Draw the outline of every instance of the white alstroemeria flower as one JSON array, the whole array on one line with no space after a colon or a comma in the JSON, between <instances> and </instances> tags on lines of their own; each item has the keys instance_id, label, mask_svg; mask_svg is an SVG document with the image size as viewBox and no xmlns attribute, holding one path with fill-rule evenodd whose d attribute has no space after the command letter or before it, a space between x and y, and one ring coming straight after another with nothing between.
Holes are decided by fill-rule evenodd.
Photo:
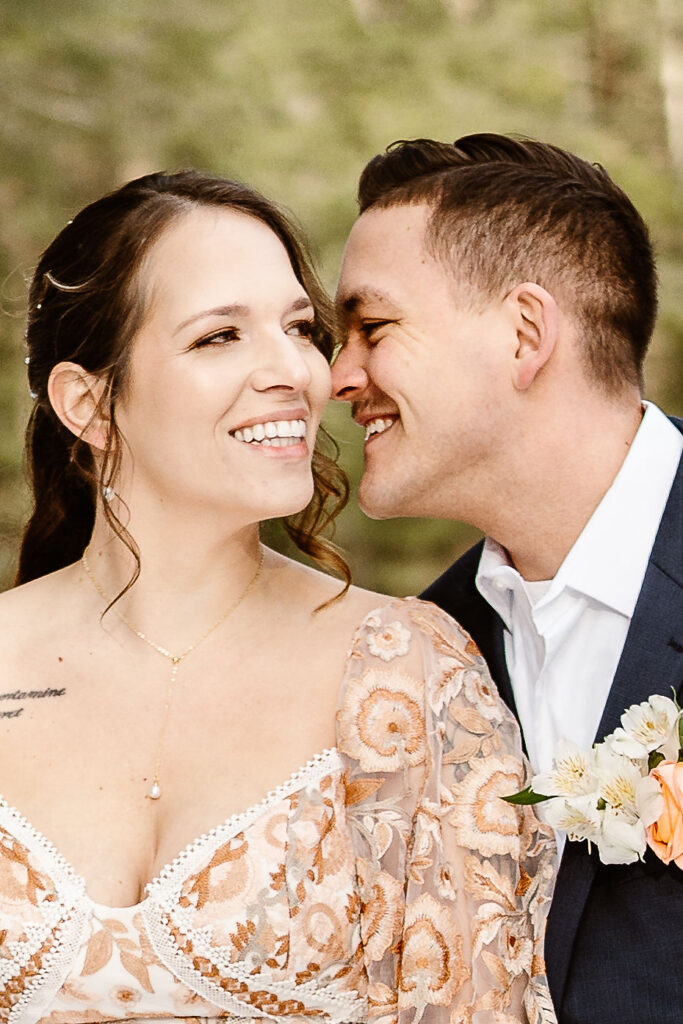
<instances>
[{"instance_id":1,"label":"white alstroemeria flower","mask_svg":"<svg viewBox=\"0 0 683 1024\"><path fill-rule=\"evenodd\" d=\"M658 780L648 775L641 778L636 790L636 806L639 817L644 827L647 828L659 818L664 809L664 799L661 786Z\"/></svg>"},{"instance_id":2,"label":"white alstroemeria flower","mask_svg":"<svg viewBox=\"0 0 683 1024\"><path fill-rule=\"evenodd\" d=\"M569 740L560 739L557 744L552 768L547 772L534 776L532 782L533 792L547 796L558 796L571 797L594 792L597 786L591 767L591 752L584 750Z\"/></svg>"},{"instance_id":3,"label":"white alstroemeria flower","mask_svg":"<svg viewBox=\"0 0 683 1024\"><path fill-rule=\"evenodd\" d=\"M622 819L632 823L638 820L639 816L636 796L643 780L643 774L637 765L628 757L614 752L612 748L605 744L600 744L594 748L594 769L599 782L599 797L604 800L608 807L618 813Z\"/></svg>"},{"instance_id":4,"label":"white alstroemeria flower","mask_svg":"<svg viewBox=\"0 0 683 1024\"><path fill-rule=\"evenodd\" d=\"M598 850L600 859L604 864L625 864L632 863L643 857L646 847L646 837L645 828L640 820L628 821L621 814L609 808L603 815L601 834L597 841Z\"/></svg>"},{"instance_id":5,"label":"white alstroemeria flower","mask_svg":"<svg viewBox=\"0 0 683 1024\"><path fill-rule=\"evenodd\" d=\"M621 724L608 739L610 746L617 752L631 758L643 758L669 740L680 716L675 704L670 698L655 693L648 701L633 705L625 711L621 718Z\"/></svg>"},{"instance_id":6,"label":"white alstroemeria flower","mask_svg":"<svg viewBox=\"0 0 683 1024\"><path fill-rule=\"evenodd\" d=\"M565 831L569 840L581 840L598 841L601 834L602 814L597 808L597 799L594 794L577 796L569 799L558 798L550 801L544 806L544 817L547 823L556 829Z\"/></svg>"}]
</instances>

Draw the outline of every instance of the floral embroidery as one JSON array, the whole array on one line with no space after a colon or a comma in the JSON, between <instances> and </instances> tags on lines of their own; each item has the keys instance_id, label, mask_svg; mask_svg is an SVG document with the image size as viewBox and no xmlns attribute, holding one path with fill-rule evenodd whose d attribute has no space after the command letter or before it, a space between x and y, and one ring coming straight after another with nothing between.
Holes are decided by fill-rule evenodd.
<instances>
[{"instance_id":1,"label":"floral embroidery","mask_svg":"<svg viewBox=\"0 0 683 1024\"><path fill-rule=\"evenodd\" d=\"M511 789L523 782L523 766L518 758L510 756L504 758L488 757L474 763L462 781L453 785L451 789L453 810L450 816L459 845L477 851L487 858L496 855L511 856L515 861L519 860L523 835L521 824L522 816L518 808L504 802L502 798L510 793ZM451 797L446 797L446 802L451 803Z\"/></svg>"},{"instance_id":2,"label":"floral embroidery","mask_svg":"<svg viewBox=\"0 0 683 1024\"><path fill-rule=\"evenodd\" d=\"M139 906L121 909L103 908L88 900L84 882L17 813L0 802L0 1021L19 1024L85 1024L128 1019L184 1020L189 1024L225 1017L239 1023L257 1017L285 1022L397 1024L400 1012L426 1024L556 1024L544 976L543 929L553 883L551 831L527 808L512 807L498 798L526 781L516 725L499 700L474 643L436 608L413 599L393 603L367 617L353 639L338 711L339 748L322 753L260 803L196 840L159 874Z\"/></svg>"},{"instance_id":3,"label":"floral embroidery","mask_svg":"<svg viewBox=\"0 0 683 1024\"><path fill-rule=\"evenodd\" d=\"M400 621L394 621L373 632L368 632L367 642L370 653L384 661L388 662L397 657L408 654L410 649L411 633Z\"/></svg>"},{"instance_id":4,"label":"floral embroidery","mask_svg":"<svg viewBox=\"0 0 683 1024\"><path fill-rule=\"evenodd\" d=\"M557 1024L546 981L542 953L545 924L554 880L554 847L551 832L528 808L513 807L500 799L526 780L517 724L502 703L474 643L437 608L411 599L386 608L382 617L392 624L400 618L412 632L412 645L395 668L380 667L384 659L376 651L375 637L381 625L376 614L360 628L354 640L338 717L339 747L346 761L347 814L353 838L362 896L361 930L368 983L368 1017L375 1024L397 1024L399 1011L415 1024L421 1020L434 1024L521 1024Z\"/></svg>"},{"instance_id":5,"label":"floral embroidery","mask_svg":"<svg viewBox=\"0 0 683 1024\"><path fill-rule=\"evenodd\" d=\"M407 903L399 971L399 1007L411 1008L416 1006L421 1012L429 1004L449 1006L465 980L470 976L470 969L463 956L464 939L448 907L438 902L428 893L423 893L416 901Z\"/></svg>"},{"instance_id":6,"label":"floral embroidery","mask_svg":"<svg viewBox=\"0 0 683 1024\"><path fill-rule=\"evenodd\" d=\"M350 757L357 758L363 770L392 772L398 770L402 764L415 765L424 760L424 720L422 708L423 694L419 680L399 668L388 669L370 668L358 677L349 681L338 718L339 731L344 737L345 751Z\"/></svg>"}]
</instances>

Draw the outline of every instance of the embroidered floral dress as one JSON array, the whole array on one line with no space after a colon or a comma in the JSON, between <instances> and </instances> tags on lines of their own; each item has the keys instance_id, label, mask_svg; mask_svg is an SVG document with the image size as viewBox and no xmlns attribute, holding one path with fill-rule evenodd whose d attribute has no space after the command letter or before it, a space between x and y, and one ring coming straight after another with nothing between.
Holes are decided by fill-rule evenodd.
<instances>
[{"instance_id":1,"label":"embroidered floral dress","mask_svg":"<svg viewBox=\"0 0 683 1024\"><path fill-rule=\"evenodd\" d=\"M554 846L550 832L527 807L513 807L499 799L527 784L516 724L502 704L473 642L434 606L412 599L393 602L366 617L353 639L340 699L337 748L322 752L264 800L197 839L147 886L144 900L130 908L108 908L89 899L85 882L19 813L0 800L0 1020L18 1024L72 1024L129 1019L207 1019L345 1022L373 1020L381 1024L517 1024L555 1021L546 983L542 942L554 875Z\"/></svg>"}]
</instances>

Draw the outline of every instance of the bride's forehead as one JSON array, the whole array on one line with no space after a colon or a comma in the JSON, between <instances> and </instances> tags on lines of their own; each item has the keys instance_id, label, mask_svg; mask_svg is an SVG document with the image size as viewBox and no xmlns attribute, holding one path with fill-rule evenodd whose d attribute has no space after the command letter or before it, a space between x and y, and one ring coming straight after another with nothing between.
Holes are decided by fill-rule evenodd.
<instances>
[{"instance_id":1,"label":"bride's forehead","mask_svg":"<svg viewBox=\"0 0 683 1024\"><path fill-rule=\"evenodd\" d=\"M170 255L176 259L180 256L186 262L204 258L214 260L218 255L227 261L232 260L239 266L252 250L278 256L289 262L289 257L282 242L269 225L254 216L226 206L196 206L182 212L168 224L149 250L148 260L152 265Z\"/></svg>"},{"instance_id":2,"label":"bride's forehead","mask_svg":"<svg viewBox=\"0 0 683 1024\"><path fill-rule=\"evenodd\" d=\"M211 207L190 210L170 224L150 248L140 268L138 282L147 299L148 309L159 297L176 307L206 301L213 297L230 303L272 295L279 298L281 288L290 302L305 292L296 277L288 254L281 240L269 226L255 218L229 208Z\"/></svg>"}]
</instances>

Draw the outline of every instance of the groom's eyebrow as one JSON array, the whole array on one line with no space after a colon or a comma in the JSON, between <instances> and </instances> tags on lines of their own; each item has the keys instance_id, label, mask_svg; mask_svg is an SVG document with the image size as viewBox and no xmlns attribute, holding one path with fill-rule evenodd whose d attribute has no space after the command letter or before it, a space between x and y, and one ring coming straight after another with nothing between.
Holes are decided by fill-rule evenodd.
<instances>
[{"instance_id":1,"label":"groom's eyebrow","mask_svg":"<svg viewBox=\"0 0 683 1024\"><path fill-rule=\"evenodd\" d=\"M340 311L344 313L348 316L357 312L358 308L366 303L378 302L391 303L392 299L388 294L379 289L372 287L363 287L355 289L350 294L337 296L337 305Z\"/></svg>"}]
</instances>

